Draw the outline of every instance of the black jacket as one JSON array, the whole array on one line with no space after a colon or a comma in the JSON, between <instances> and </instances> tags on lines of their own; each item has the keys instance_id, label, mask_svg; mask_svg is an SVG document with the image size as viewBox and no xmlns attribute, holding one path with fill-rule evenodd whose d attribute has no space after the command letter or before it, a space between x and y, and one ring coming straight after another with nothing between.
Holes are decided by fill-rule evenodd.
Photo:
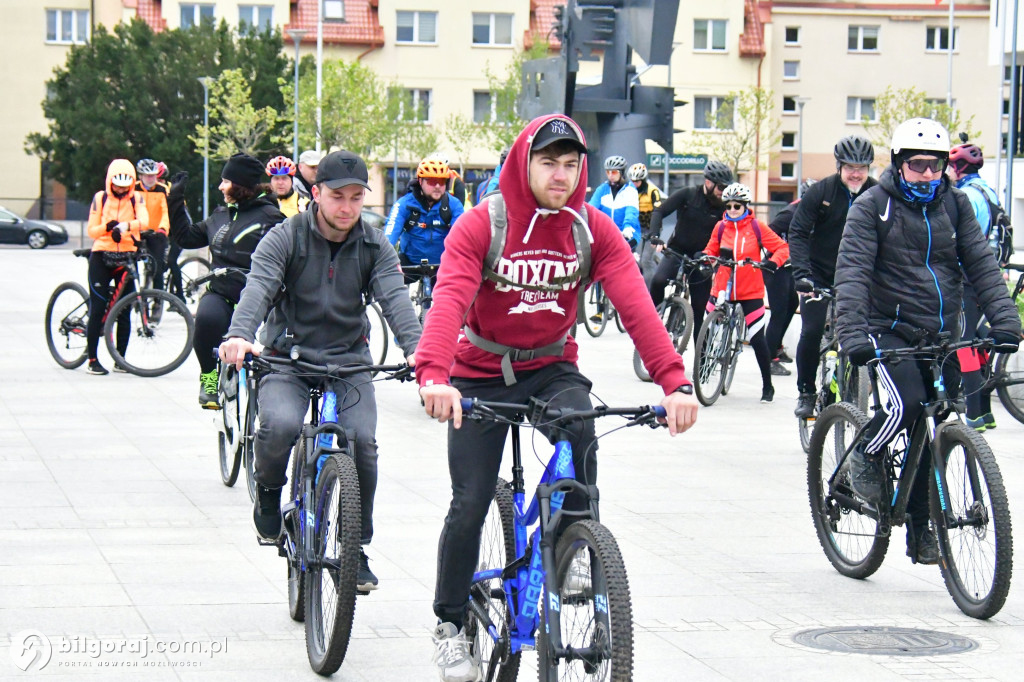
<instances>
[{"instance_id":1,"label":"black jacket","mask_svg":"<svg viewBox=\"0 0 1024 682\"><path fill-rule=\"evenodd\" d=\"M854 201L878 183L869 176L858 195L851 195L837 173L809 187L802 197L789 227L790 255L794 277L810 279L819 286L833 286L836 263L848 211Z\"/></svg>"},{"instance_id":2,"label":"black jacket","mask_svg":"<svg viewBox=\"0 0 1024 682\"><path fill-rule=\"evenodd\" d=\"M235 207L218 207L206 220L192 224L186 211L182 193L172 191L168 196L168 209L170 217L170 239L184 249L210 246L212 267L234 267L249 270L251 266L251 255L262 237L275 225L284 221L286 217L279 209L276 199L263 195ZM237 304L246 277L237 272L210 280L210 290Z\"/></svg>"},{"instance_id":3,"label":"black jacket","mask_svg":"<svg viewBox=\"0 0 1024 682\"><path fill-rule=\"evenodd\" d=\"M721 204L713 205L706 194L702 184L683 188L674 193L662 202L660 206L654 209L651 215L651 234L661 235L663 217L675 211L678 215L673 235L668 239L668 246L678 252L693 256L702 251L707 245L716 224L722 219L724 208Z\"/></svg>"},{"instance_id":4,"label":"black jacket","mask_svg":"<svg viewBox=\"0 0 1024 682\"><path fill-rule=\"evenodd\" d=\"M881 175L880 184L859 197L850 210L839 251L836 273L838 293L838 334L841 345L849 350L869 343L867 334L903 328L899 323L932 333L948 331L959 337L958 317L962 308L964 273L975 286L981 308L993 329L1017 335L1022 325L993 255L986 242L967 197L944 178L930 204L908 202L897 185L898 180L891 166Z\"/></svg>"}]
</instances>

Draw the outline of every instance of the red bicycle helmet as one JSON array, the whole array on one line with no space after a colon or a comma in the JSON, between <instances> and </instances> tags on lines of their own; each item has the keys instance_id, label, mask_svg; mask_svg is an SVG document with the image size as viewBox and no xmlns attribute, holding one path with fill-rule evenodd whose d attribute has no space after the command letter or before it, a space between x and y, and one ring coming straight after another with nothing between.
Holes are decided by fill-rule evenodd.
<instances>
[{"instance_id":1,"label":"red bicycle helmet","mask_svg":"<svg viewBox=\"0 0 1024 682\"><path fill-rule=\"evenodd\" d=\"M289 158L282 156L277 156L268 162L265 169L268 176L281 176L283 175L294 176L296 169L295 165Z\"/></svg>"},{"instance_id":2,"label":"red bicycle helmet","mask_svg":"<svg viewBox=\"0 0 1024 682\"><path fill-rule=\"evenodd\" d=\"M973 166L977 168L982 168L984 161L983 154L981 148L976 145L968 143L964 143L955 146L950 149L949 156L949 163L960 173L965 166Z\"/></svg>"}]
</instances>

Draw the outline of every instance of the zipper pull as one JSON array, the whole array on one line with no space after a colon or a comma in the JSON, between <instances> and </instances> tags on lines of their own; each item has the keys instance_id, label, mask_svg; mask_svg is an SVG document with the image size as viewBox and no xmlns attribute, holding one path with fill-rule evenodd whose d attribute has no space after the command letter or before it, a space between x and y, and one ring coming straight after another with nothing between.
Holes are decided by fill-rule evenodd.
<instances>
[{"instance_id":1,"label":"zipper pull","mask_svg":"<svg viewBox=\"0 0 1024 682\"><path fill-rule=\"evenodd\" d=\"M334 264L333 262L329 265L328 278L329 282L333 282L334 268Z\"/></svg>"}]
</instances>

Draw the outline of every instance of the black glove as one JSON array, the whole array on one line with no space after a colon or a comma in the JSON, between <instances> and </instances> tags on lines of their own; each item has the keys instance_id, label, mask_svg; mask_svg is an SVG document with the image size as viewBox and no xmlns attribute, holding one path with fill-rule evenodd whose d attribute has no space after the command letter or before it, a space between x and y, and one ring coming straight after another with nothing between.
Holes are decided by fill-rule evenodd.
<instances>
[{"instance_id":1,"label":"black glove","mask_svg":"<svg viewBox=\"0 0 1024 682\"><path fill-rule=\"evenodd\" d=\"M636 239L631 238L627 240L631 250L635 250L638 243Z\"/></svg>"},{"instance_id":2,"label":"black glove","mask_svg":"<svg viewBox=\"0 0 1024 682\"><path fill-rule=\"evenodd\" d=\"M187 171L179 171L170 178L170 186L168 194L178 197L183 195L188 183L189 177Z\"/></svg>"},{"instance_id":3,"label":"black glove","mask_svg":"<svg viewBox=\"0 0 1024 682\"><path fill-rule=\"evenodd\" d=\"M106 231L109 232L111 231L118 225L119 221L115 220L110 220L106 225Z\"/></svg>"},{"instance_id":4,"label":"black glove","mask_svg":"<svg viewBox=\"0 0 1024 682\"><path fill-rule=\"evenodd\" d=\"M649 241L652 246L658 246L663 245L666 243L664 241L657 237L651 237Z\"/></svg>"},{"instance_id":5,"label":"black glove","mask_svg":"<svg viewBox=\"0 0 1024 682\"><path fill-rule=\"evenodd\" d=\"M870 361L878 357L875 347L869 343L866 343L847 350L847 355L851 363L855 365L862 366L866 365Z\"/></svg>"},{"instance_id":6,"label":"black glove","mask_svg":"<svg viewBox=\"0 0 1024 682\"><path fill-rule=\"evenodd\" d=\"M800 293L813 293L814 287L814 283L810 280L806 278L798 278L795 283L795 290Z\"/></svg>"},{"instance_id":7,"label":"black glove","mask_svg":"<svg viewBox=\"0 0 1024 682\"><path fill-rule=\"evenodd\" d=\"M988 338L993 343L993 350L1004 353L1013 353L1018 350L1021 339L1020 333L1013 333L994 329L989 332Z\"/></svg>"},{"instance_id":8,"label":"black glove","mask_svg":"<svg viewBox=\"0 0 1024 682\"><path fill-rule=\"evenodd\" d=\"M120 228L114 227L110 232L111 237L115 243L120 243L122 239L122 234Z\"/></svg>"},{"instance_id":9,"label":"black glove","mask_svg":"<svg viewBox=\"0 0 1024 682\"><path fill-rule=\"evenodd\" d=\"M774 273L778 269L778 265L770 259L766 258L760 263L760 267L764 270L768 272Z\"/></svg>"}]
</instances>

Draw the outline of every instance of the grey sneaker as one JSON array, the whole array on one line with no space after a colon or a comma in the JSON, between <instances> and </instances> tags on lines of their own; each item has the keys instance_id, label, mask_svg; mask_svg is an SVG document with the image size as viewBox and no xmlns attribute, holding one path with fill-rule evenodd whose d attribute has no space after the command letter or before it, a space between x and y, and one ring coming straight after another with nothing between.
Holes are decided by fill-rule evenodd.
<instances>
[{"instance_id":1,"label":"grey sneaker","mask_svg":"<svg viewBox=\"0 0 1024 682\"><path fill-rule=\"evenodd\" d=\"M797 406L794 411L794 415L799 418L809 418L814 414L815 400L816 398L814 393L800 393Z\"/></svg>"},{"instance_id":2,"label":"grey sneaker","mask_svg":"<svg viewBox=\"0 0 1024 682\"><path fill-rule=\"evenodd\" d=\"M883 468L881 455L871 455L864 453L860 446L857 446L849 457L852 488L856 495L876 507L880 504L882 498Z\"/></svg>"},{"instance_id":3,"label":"grey sneaker","mask_svg":"<svg viewBox=\"0 0 1024 682\"><path fill-rule=\"evenodd\" d=\"M357 578L357 590L364 593L378 589L378 579L368 566L368 557L362 549L360 551L360 563Z\"/></svg>"},{"instance_id":4,"label":"grey sneaker","mask_svg":"<svg viewBox=\"0 0 1024 682\"><path fill-rule=\"evenodd\" d=\"M470 652L470 646L464 630L457 630L455 624L448 622L444 622L437 625L433 634L433 640L435 648L433 659L442 682L477 682L480 677L480 667Z\"/></svg>"}]
</instances>

